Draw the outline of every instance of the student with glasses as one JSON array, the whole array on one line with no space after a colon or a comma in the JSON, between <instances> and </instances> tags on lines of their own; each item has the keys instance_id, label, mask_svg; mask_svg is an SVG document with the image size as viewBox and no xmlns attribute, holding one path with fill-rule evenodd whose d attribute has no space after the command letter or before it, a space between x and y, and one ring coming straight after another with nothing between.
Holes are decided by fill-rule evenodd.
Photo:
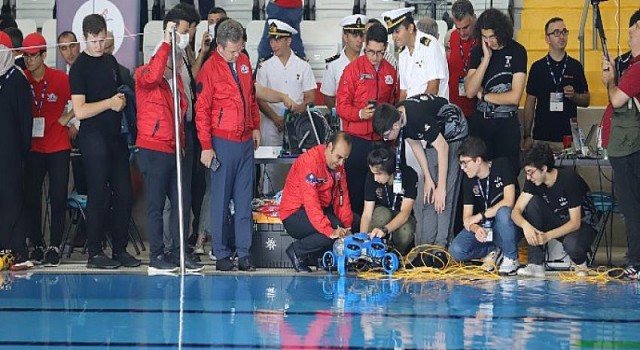
<instances>
[{"instance_id":1,"label":"student with glasses","mask_svg":"<svg viewBox=\"0 0 640 350\"><path fill-rule=\"evenodd\" d=\"M351 199L352 209L358 215L362 214L364 202L364 185L363 180L367 173L367 155L372 151L375 142L381 140L381 136L375 133L372 119L375 106L379 103L395 104L398 100L399 84L396 71L384 58L388 37L385 28L380 24L373 24L368 31L364 53L346 67L340 81L337 92L337 114L342 121L343 130L351 135L352 143L351 155L344 165L347 175L347 183Z\"/></svg>"},{"instance_id":2,"label":"student with glasses","mask_svg":"<svg viewBox=\"0 0 640 350\"><path fill-rule=\"evenodd\" d=\"M577 107L588 107L590 102L590 96L583 66L575 59L569 56L566 50L569 33L563 20L557 16L549 20L545 26L545 41L549 47L549 52L545 57L533 63L530 69L529 76L526 88L527 95L524 108L524 121L521 148L527 151L532 145L534 140L544 141L550 144L555 153L563 149L562 140L564 135L572 135L569 119L577 117Z\"/></svg>"}]
</instances>

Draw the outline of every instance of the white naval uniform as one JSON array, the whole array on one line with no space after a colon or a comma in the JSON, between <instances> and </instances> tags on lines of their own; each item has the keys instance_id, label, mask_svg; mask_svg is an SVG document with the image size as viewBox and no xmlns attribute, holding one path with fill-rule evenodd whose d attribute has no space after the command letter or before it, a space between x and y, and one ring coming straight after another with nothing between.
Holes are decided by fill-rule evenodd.
<instances>
[{"instance_id":1,"label":"white naval uniform","mask_svg":"<svg viewBox=\"0 0 640 350\"><path fill-rule=\"evenodd\" d=\"M447 99L449 98L448 82L449 76L448 67L445 54L437 39L428 34L417 31L413 54L410 54L408 47L403 48L399 56L399 63L398 67L400 83L400 90L407 90L407 97L425 93L428 81L439 79L439 84L438 95Z\"/></svg>"},{"instance_id":2,"label":"white naval uniform","mask_svg":"<svg viewBox=\"0 0 640 350\"><path fill-rule=\"evenodd\" d=\"M297 104L302 103L304 99L304 91L316 90L316 83L311 66L292 52L285 66L278 57L274 56L263 62L258 67L256 77L256 82L264 86L286 94ZM280 165L271 164L265 167L266 176L270 177L263 182L263 193L276 192L283 189L285 179L289 167ZM283 146L283 133L278 131L273 121L261 113L261 121L260 125L262 146ZM285 108L283 103L268 103L271 107L278 115L282 116Z\"/></svg>"},{"instance_id":3,"label":"white naval uniform","mask_svg":"<svg viewBox=\"0 0 640 350\"><path fill-rule=\"evenodd\" d=\"M338 58L332 60L333 57L328 59L328 61L321 85L320 92L325 95L335 97L340 79L346 66L351 62L348 58L346 54L344 48L340 53Z\"/></svg>"}]
</instances>

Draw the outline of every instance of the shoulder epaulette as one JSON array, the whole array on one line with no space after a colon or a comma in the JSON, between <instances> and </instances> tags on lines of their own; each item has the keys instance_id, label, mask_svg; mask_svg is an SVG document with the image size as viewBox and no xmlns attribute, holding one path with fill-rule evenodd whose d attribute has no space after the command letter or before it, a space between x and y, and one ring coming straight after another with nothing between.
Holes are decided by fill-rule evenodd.
<instances>
[{"instance_id":1,"label":"shoulder epaulette","mask_svg":"<svg viewBox=\"0 0 640 350\"><path fill-rule=\"evenodd\" d=\"M431 41L431 39L427 37L423 37L420 39L420 43L426 46L430 46L429 45Z\"/></svg>"},{"instance_id":2,"label":"shoulder epaulette","mask_svg":"<svg viewBox=\"0 0 640 350\"><path fill-rule=\"evenodd\" d=\"M340 54L337 54L333 56L325 59L325 63L327 63L327 64L338 59L340 56Z\"/></svg>"}]
</instances>

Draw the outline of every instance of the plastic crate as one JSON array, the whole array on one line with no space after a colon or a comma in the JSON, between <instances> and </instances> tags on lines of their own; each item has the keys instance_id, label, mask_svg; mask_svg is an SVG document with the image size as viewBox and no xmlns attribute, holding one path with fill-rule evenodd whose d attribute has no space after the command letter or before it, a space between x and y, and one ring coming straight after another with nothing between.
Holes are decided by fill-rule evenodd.
<instances>
[{"instance_id":1,"label":"plastic crate","mask_svg":"<svg viewBox=\"0 0 640 350\"><path fill-rule=\"evenodd\" d=\"M252 241L251 252L252 260L256 267L261 268L293 268L290 260L287 256L285 250L295 240L288 235L282 224L266 223L267 224L258 223L254 223L254 229Z\"/></svg>"}]
</instances>

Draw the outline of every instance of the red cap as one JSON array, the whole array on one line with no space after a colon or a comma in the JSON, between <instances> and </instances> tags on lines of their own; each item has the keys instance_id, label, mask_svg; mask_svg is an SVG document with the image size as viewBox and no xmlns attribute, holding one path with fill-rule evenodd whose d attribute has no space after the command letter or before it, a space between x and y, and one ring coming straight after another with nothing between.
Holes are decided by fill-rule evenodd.
<instances>
[{"instance_id":1,"label":"red cap","mask_svg":"<svg viewBox=\"0 0 640 350\"><path fill-rule=\"evenodd\" d=\"M4 45L7 48L12 49L13 47L11 40L9 36L9 35L2 31L0 31L0 45Z\"/></svg>"},{"instance_id":2,"label":"red cap","mask_svg":"<svg viewBox=\"0 0 640 350\"><path fill-rule=\"evenodd\" d=\"M31 33L24 38L22 46L23 46L22 52L29 54L33 54L37 53L41 51L46 51L47 45L45 38L41 34L37 33Z\"/></svg>"}]
</instances>

